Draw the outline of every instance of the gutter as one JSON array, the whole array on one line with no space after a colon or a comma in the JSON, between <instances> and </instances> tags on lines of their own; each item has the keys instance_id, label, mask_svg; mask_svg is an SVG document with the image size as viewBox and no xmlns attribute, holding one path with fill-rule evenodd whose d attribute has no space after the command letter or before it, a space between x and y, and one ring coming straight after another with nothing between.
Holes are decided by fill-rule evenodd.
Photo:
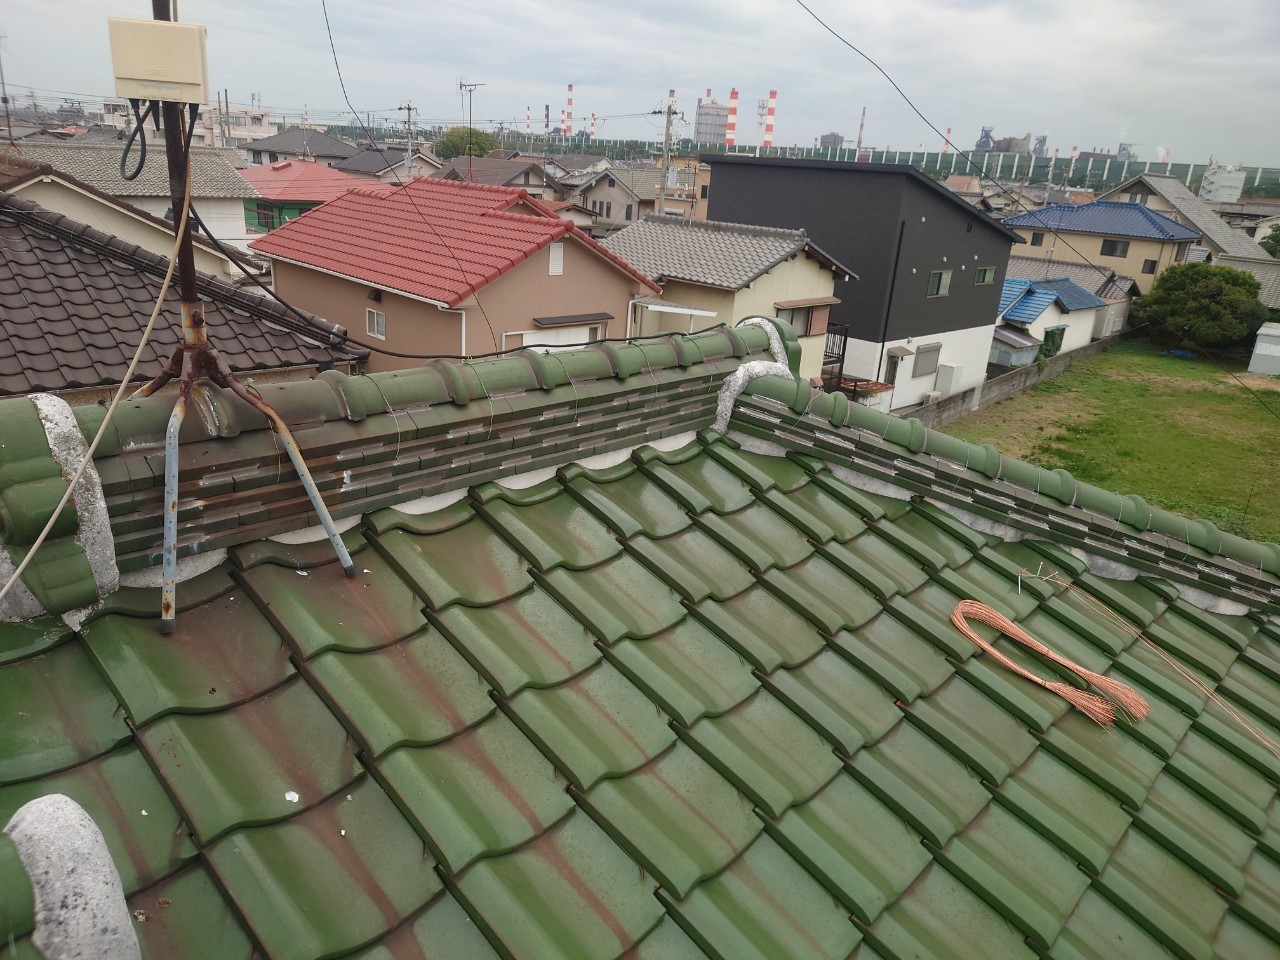
<instances>
[{"instance_id":1,"label":"gutter","mask_svg":"<svg viewBox=\"0 0 1280 960\"><path fill-rule=\"evenodd\" d=\"M459 355L464 356L468 356L466 345L466 312L465 308L448 308L442 305L436 305L441 313L455 313L459 315L460 319L460 340ZM500 344L495 344L494 350L501 350L502 348Z\"/></svg>"}]
</instances>

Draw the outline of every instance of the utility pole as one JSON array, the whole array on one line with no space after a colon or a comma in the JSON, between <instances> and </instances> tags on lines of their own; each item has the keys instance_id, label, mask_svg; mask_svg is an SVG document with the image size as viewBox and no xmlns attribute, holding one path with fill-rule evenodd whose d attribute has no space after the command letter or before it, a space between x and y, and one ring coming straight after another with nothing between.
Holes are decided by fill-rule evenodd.
<instances>
[{"instance_id":1,"label":"utility pole","mask_svg":"<svg viewBox=\"0 0 1280 960\"><path fill-rule=\"evenodd\" d=\"M405 158L406 172L406 178L413 179L413 133L412 116L415 111L411 101L407 101L397 109L404 111L406 116L406 132L407 142Z\"/></svg>"},{"instance_id":2,"label":"utility pole","mask_svg":"<svg viewBox=\"0 0 1280 960\"><path fill-rule=\"evenodd\" d=\"M460 95L465 94L467 98L467 148L468 180L472 180L472 161L473 101L474 91L485 84L481 83L467 82L465 77L460 77L458 83Z\"/></svg>"},{"instance_id":3,"label":"utility pole","mask_svg":"<svg viewBox=\"0 0 1280 960\"><path fill-rule=\"evenodd\" d=\"M669 93L668 103L665 112L665 126L661 173L656 206L656 212L660 215L665 214L667 184L670 172L671 151L673 127L675 112L675 92L673 88Z\"/></svg>"},{"instance_id":4,"label":"utility pole","mask_svg":"<svg viewBox=\"0 0 1280 960\"><path fill-rule=\"evenodd\" d=\"M0 57L0 99L3 103L5 114L5 118L7 135L10 146L14 146L10 108L10 103L7 93L3 72L2 57ZM6 38L0 34L0 48Z\"/></svg>"}]
</instances>

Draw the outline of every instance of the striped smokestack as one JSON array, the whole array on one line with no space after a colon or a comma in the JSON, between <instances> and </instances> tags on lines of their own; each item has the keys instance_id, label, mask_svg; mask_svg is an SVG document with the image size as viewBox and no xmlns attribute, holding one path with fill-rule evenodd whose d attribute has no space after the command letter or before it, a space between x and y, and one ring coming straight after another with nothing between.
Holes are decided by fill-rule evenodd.
<instances>
[{"instance_id":1,"label":"striped smokestack","mask_svg":"<svg viewBox=\"0 0 1280 960\"><path fill-rule=\"evenodd\" d=\"M526 106L526 136L531 136L531 106Z\"/></svg>"},{"instance_id":2,"label":"striped smokestack","mask_svg":"<svg viewBox=\"0 0 1280 960\"><path fill-rule=\"evenodd\" d=\"M771 90L769 96L763 140L763 146L766 150L772 147L776 108L777 90Z\"/></svg>"},{"instance_id":3,"label":"striped smokestack","mask_svg":"<svg viewBox=\"0 0 1280 960\"><path fill-rule=\"evenodd\" d=\"M568 89L566 128L565 132L567 136L572 137L573 115L573 85L569 83Z\"/></svg>"},{"instance_id":4,"label":"striped smokestack","mask_svg":"<svg viewBox=\"0 0 1280 960\"><path fill-rule=\"evenodd\" d=\"M736 129L738 105L738 89L732 88L730 93L727 118L725 138L725 147L734 147L736 142Z\"/></svg>"},{"instance_id":5,"label":"striped smokestack","mask_svg":"<svg viewBox=\"0 0 1280 960\"><path fill-rule=\"evenodd\" d=\"M593 111L591 115L589 135L593 141L596 137L596 116Z\"/></svg>"}]
</instances>

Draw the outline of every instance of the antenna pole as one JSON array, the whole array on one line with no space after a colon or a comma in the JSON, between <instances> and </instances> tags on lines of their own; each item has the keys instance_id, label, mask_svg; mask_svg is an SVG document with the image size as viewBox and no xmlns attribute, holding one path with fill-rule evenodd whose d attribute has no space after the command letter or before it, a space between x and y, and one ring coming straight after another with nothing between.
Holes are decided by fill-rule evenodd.
<instances>
[{"instance_id":1,"label":"antenna pole","mask_svg":"<svg viewBox=\"0 0 1280 960\"><path fill-rule=\"evenodd\" d=\"M10 108L10 103L4 78L2 60L2 56L0 56L0 101L3 102L7 135L10 146L14 146ZM0 47L2 47L2 41L7 38L0 35Z\"/></svg>"},{"instance_id":2,"label":"antenna pole","mask_svg":"<svg viewBox=\"0 0 1280 960\"><path fill-rule=\"evenodd\" d=\"M673 127L675 112L675 91L670 89L668 101L665 111L665 127L660 181L658 191L656 210L658 215L665 215L667 182L670 171L671 150Z\"/></svg>"}]
</instances>

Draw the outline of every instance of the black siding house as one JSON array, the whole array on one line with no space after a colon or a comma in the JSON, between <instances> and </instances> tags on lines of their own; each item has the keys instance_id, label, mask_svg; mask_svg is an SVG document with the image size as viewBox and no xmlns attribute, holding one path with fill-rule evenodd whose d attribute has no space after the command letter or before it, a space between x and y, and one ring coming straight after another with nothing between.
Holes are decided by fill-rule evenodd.
<instances>
[{"instance_id":1,"label":"black siding house","mask_svg":"<svg viewBox=\"0 0 1280 960\"><path fill-rule=\"evenodd\" d=\"M830 323L847 326L849 337L866 343L851 346L845 372L883 380L892 368L885 346L911 338L914 343L937 341L938 335L986 327L985 342L965 352L975 357L988 351L1012 244L1022 242L1018 236L908 165L706 155L699 158L711 166L708 219L805 230L815 243L858 272L862 280L841 288L842 302L832 307ZM896 377L901 395L895 406L918 401L934 382L910 384L910 370ZM951 393L981 382L985 368L969 362L964 373L967 385L953 385ZM941 296L936 289L940 274L949 271L949 284ZM943 339L942 362L957 339Z\"/></svg>"}]
</instances>

